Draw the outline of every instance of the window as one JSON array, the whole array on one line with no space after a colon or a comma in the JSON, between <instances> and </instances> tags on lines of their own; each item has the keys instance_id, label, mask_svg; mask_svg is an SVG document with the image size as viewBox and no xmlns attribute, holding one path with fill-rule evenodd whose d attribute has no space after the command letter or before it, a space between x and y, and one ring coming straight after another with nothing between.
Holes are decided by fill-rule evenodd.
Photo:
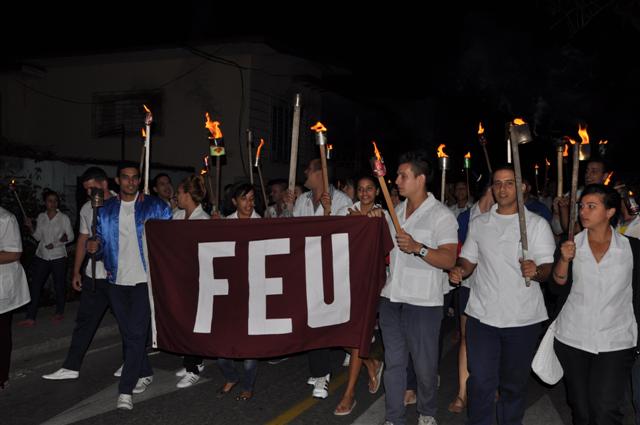
<instances>
[{"instance_id":1,"label":"window","mask_svg":"<svg viewBox=\"0 0 640 425\"><path fill-rule=\"evenodd\" d=\"M162 90L156 90L152 91L139 91L94 93L93 98L93 109L92 113L93 123L93 136L99 138L120 135L140 135L144 124L145 112L142 105L147 105L153 115L152 134L157 135L163 135L162 116Z\"/></svg>"}]
</instances>

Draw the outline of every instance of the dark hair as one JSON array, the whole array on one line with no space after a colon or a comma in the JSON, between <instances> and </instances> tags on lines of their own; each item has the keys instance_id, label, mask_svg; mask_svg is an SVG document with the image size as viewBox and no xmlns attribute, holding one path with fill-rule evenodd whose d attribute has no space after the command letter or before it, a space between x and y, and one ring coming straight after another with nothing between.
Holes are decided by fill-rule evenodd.
<instances>
[{"instance_id":1,"label":"dark hair","mask_svg":"<svg viewBox=\"0 0 640 425\"><path fill-rule=\"evenodd\" d=\"M234 199L245 195L252 191L256 192L255 191L254 186L249 183L238 183L233 189L231 193L231 198Z\"/></svg>"},{"instance_id":2,"label":"dark hair","mask_svg":"<svg viewBox=\"0 0 640 425\"><path fill-rule=\"evenodd\" d=\"M198 204L202 202L206 195L206 189L205 184L204 177L200 175L192 175L185 178L180 182L179 186L182 186L184 192L189 194L195 203Z\"/></svg>"},{"instance_id":3,"label":"dark hair","mask_svg":"<svg viewBox=\"0 0 640 425\"><path fill-rule=\"evenodd\" d=\"M492 173L491 179L491 183L493 183L493 182L495 175L498 171L502 171L507 170L512 171L514 174L515 176L515 171L513 165L511 164L503 164L494 169Z\"/></svg>"},{"instance_id":4,"label":"dark hair","mask_svg":"<svg viewBox=\"0 0 640 425\"><path fill-rule=\"evenodd\" d=\"M425 175L425 183L431 182L431 177L433 173L433 170L429 156L426 151L422 150L416 150L407 152L401 155L398 160L398 164L409 163L413 172L416 177L420 175Z\"/></svg>"},{"instance_id":5,"label":"dark hair","mask_svg":"<svg viewBox=\"0 0 640 425\"><path fill-rule=\"evenodd\" d=\"M368 174L367 175L363 175L356 179L355 182L354 188L357 189L357 184L358 186L359 181L365 179L371 181L377 189L379 188L379 184L376 178Z\"/></svg>"},{"instance_id":6,"label":"dark hair","mask_svg":"<svg viewBox=\"0 0 640 425\"><path fill-rule=\"evenodd\" d=\"M134 168L137 170L139 169L139 165L132 161L127 161L123 160L118 162L116 173L116 176L119 177L122 170L128 168Z\"/></svg>"},{"instance_id":7,"label":"dark hair","mask_svg":"<svg viewBox=\"0 0 640 425\"><path fill-rule=\"evenodd\" d=\"M42 192L42 198L43 202L47 202L46 201L49 196L55 196L57 201L60 202L60 198L58 193L48 188L44 188Z\"/></svg>"},{"instance_id":8,"label":"dark hair","mask_svg":"<svg viewBox=\"0 0 640 425\"><path fill-rule=\"evenodd\" d=\"M280 186L282 190L286 191L288 187L288 181L284 179L280 178L278 179L274 179L270 181L269 181L268 185L269 187L276 186Z\"/></svg>"},{"instance_id":9,"label":"dark hair","mask_svg":"<svg viewBox=\"0 0 640 425\"><path fill-rule=\"evenodd\" d=\"M335 172L333 164L330 160L327 163L327 169L328 181L331 182L333 181ZM321 160L319 157L315 157L317 158L313 158L310 162L313 161L317 161L317 168L313 171L321 170L322 165Z\"/></svg>"},{"instance_id":10,"label":"dark hair","mask_svg":"<svg viewBox=\"0 0 640 425\"><path fill-rule=\"evenodd\" d=\"M84 183L90 180L95 180L99 182L104 181L108 179L106 172L102 168L96 167L90 167L81 175L80 179L80 183Z\"/></svg>"},{"instance_id":11,"label":"dark hair","mask_svg":"<svg viewBox=\"0 0 640 425\"><path fill-rule=\"evenodd\" d=\"M151 184L151 188L152 188L156 187L159 179L163 177L167 177L169 180L170 183L171 181L171 179L169 175L165 173L159 173L152 179Z\"/></svg>"},{"instance_id":12,"label":"dark hair","mask_svg":"<svg viewBox=\"0 0 640 425\"><path fill-rule=\"evenodd\" d=\"M614 227L617 225L619 213L621 209L621 196L616 190L608 186L601 184L590 184L585 187L581 194L579 202L582 202L583 196L595 194L599 194L606 209L615 209L616 213L610 219L610 224Z\"/></svg>"}]
</instances>

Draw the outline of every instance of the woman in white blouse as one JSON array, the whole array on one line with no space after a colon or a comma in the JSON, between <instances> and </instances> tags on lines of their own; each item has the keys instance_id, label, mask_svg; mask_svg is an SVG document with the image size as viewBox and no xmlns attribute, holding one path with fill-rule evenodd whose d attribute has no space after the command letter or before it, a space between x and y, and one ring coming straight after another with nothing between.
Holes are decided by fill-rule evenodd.
<instances>
[{"instance_id":1,"label":"woman in white blouse","mask_svg":"<svg viewBox=\"0 0 640 425\"><path fill-rule=\"evenodd\" d=\"M202 219L206 220L211 217L204 211L201 204L206 195L206 191L204 177L192 175L187 177L178 185L177 192L177 208L173 214L173 220L195 220ZM175 374L182 379L175 385L179 388L186 388L191 386L198 382L200 378L199 374L204 368L202 357L190 355L185 355L183 362L184 367Z\"/></svg>"},{"instance_id":2,"label":"woman in white blouse","mask_svg":"<svg viewBox=\"0 0 640 425\"><path fill-rule=\"evenodd\" d=\"M39 243L36 251L36 255L32 263L32 278L30 290L31 302L27 312L26 319L18 323L19 326L28 327L34 326L39 304L40 295L43 286L50 274L53 274L56 296L56 309L52 320L57 323L63 319L66 290L66 269L67 257L66 244L72 242L74 235L68 216L58 210L59 196L55 191L45 190L42 195L46 210L38 215L35 230L30 220L24 222Z\"/></svg>"},{"instance_id":3,"label":"woman in white blouse","mask_svg":"<svg viewBox=\"0 0 640 425\"><path fill-rule=\"evenodd\" d=\"M633 256L630 239L614 231L615 219L621 204L620 194L607 186L594 184L586 187L581 196L579 206L580 220L584 230L575 236L575 240L562 243L559 258L554 266L552 276L557 285L571 284L569 295L557 319L554 348L563 368L568 400L572 410L573 424L622 424L626 384L631 372L637 340L637 327L632 300Z\"/></svg>"}]
</instances>

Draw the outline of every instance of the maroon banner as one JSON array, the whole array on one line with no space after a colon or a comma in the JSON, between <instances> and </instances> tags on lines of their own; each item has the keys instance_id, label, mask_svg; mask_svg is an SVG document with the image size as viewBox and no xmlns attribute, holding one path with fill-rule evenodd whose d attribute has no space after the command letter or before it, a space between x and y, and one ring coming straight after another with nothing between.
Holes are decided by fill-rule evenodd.
<instances>
[{"instance_id":1,"label":"maroon banner","mask_svg":"<svg viewBox=\"0 0 640 425\"><path fill-rule=\"evenodd\" d=\"M363 356L368 354L378 303L379 294L385 280L385 255L393 247L386 221L381 218L353 217L311 217L282 219L150 221L145 225L150 278L154 346L173 352L211 357L246 358L273 357L324 347L359 347Z\"/></svg>"}]
</instances>

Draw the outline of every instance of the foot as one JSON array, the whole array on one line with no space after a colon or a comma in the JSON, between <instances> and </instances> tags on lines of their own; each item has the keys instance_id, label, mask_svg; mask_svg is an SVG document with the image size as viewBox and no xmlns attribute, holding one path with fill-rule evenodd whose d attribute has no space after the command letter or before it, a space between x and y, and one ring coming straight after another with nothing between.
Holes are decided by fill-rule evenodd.
<instances>
[{"instance_id":1,"label":"foot","mask_svg":"<svg viewBox=\"0 0 640 425\"><path fill-rule=\"evenodd\" d=\"M21 327L26 328L34 327L36 325L36 321L32 319L25 319L23 320L18 322L17 325L17 326Z\"/></svg>"},{"instance_id":2,"label":"foot","mask_svg":"<svg viewBox=\"0 0 640 425\"><path fill-rule=\"evenodd\" d=\"M181 380L176 384L177 388L186 388L191 386L195 384L199 381L200 377L200 376L194 373L190 372L189 372L184 376L183 376Z\"/></svg>"},{"instance_id":3,"label":"foot","mask_svg":"<svg viewBox=\"0 0 640 425\"><path fill-rule=\"evenodd\" d=\"M409 405L416 404L417 400L416 396L416 392L413 390L406 390L405 393L404 400L404 404L405 406Z\"/></svg>"},{"instance_id":4,"label":"foot","mask_svg":"<svg viewBox=\"0 0 640 425\"><path fill-rule=\"evenodd\" d=\"M135 394L139 394L145 391L149 385L153 382L153 376L146 376L148 377L139 378L135 387L133 390L134 395Z\"/></svg>"},{"instance_id":5,"label":"foot","mask_svg":"<svg viewBox=\"0 0 640 425\"><path fill-rule=\"evenodd\" d=\"M343 367L348 367L350 363L350 357L351 357L349 353L348 352L345 356L345 357L342 364Z\"/></svg>"},{"instance_id":6,"label":"foot","mask_svg":"<svg viewBox=\"0 0 640 425\"><path fill-rule=\"evenodd\" d=\"M175 372L175 376L178 377L182 378L183 377L188 373L184 367ZM201 373L204 369L204 364L199 364L198 366L197 364L198 372Z\"/></svg>"},{"instance_id":7,"label":"foot","mask_svg":"<svg viewBox=\"0 0 640 425\"><path fill-rule=\"evenodd\" d=\"M350 414L354 408L356 404L356 400L355 400L353 395L349 396L345 395L340 402L334 411L334 415L339 416L345 416Z\"/></svg>"},{"instance_id":8,"label":"foot","mask_svg":"<svg viewBox=\"0 0 640 425\"><path fill-rule=\"evenodd\" d=\"M418 421L418 425L437 425L437 423L436 419L432 416L426 416L421 414L419 417Z\"/></svg>"},{"instance_id":9,"label":"foot","mask_svg":"<svg viewBox=\"0 0 640 425\"><path fill-rule=\"evenodd\" d=\"M314 384L314 388L312 392L312 397L322 399L328 398L328 387L330 379L330 373L322 377L317 377Z\"/></svg>"},{"instance_id":10,"label":"foot","mask_svg":"<svg viewBox=\"0 0 640 425\"><path fill-rule=\"evenodd\" d=\"M461 413L464 409L466 406L466 401L460 397L458 395L455 400L449 404L448 409L449 412L456 413Z\"/></svg>"},{"instance_id":11,"label":"foot","mask_svg":"<svg viewBox=\"0 0 640 425\"><path fill-rule=\"evenodd\" d=\"M42 378L48 380L64 380L77 379L79 376L79 371L72 370L64 368L61 368L51 374L43 375Z\"/></svg>"},{"instance_id":12,"label":"foot","mask_svg":"<svg viewBox=\"0 0 640 425\"><path fill-rule=\"evenodd\" d=\"M237 383L238 382L226 382L223 386L223 387L218 390L216 394L216 398L221 398L225 396L230 393Z\"/></svg>"},{"instance_id":13,"label":"foot","mask_svg":"<svg viewBox=\"0 0 640 425\"><path fill-rule=\"evenodd\" d=\"M247 401L251 399L252 397L252 392L250 391L241 391L237 397L236 398L237 401Z\"/></svg>"},{"instance_id":14,"label":"foot","mask_svg":"<svg viewBox=\"0 0 640 425\"><path fill-rule=\"evenodd\" d=\"M369 378L369 392L372 394L378 393L377 392L380 387L382 378L382 374L384 367L384 362L380 361L378 361L378 368L377 368L375 376Z\"/></svg>"},{"instance_id":15,"label":"foot","mask_svg":"<svg viewBox=\"0 0 640 425\"><path fill-rule=\"evenodd\" d=\"M126 410L132 410L133 408L132 395L126 394L120 394L117 401L117 409Z\"/></svg>"}]
</instances>

